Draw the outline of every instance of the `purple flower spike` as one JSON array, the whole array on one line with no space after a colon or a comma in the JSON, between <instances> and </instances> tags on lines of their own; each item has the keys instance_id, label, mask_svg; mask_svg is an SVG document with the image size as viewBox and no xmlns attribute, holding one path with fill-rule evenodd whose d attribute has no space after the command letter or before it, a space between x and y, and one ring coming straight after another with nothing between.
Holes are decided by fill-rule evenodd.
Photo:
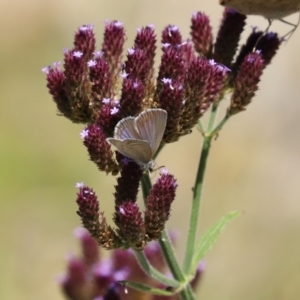
<instances>
[{"instance_id":1,"label":"purple flower spike","mask_svg":"<svg viewBox=\"0 0 300 300\"><path fill-rule=\"evenodd\" d=\"M258 84L260 80L264 66L264 62L261 56L257 51L248 55L243 62L235 79L234 84L234 91L231 100L231 104L227 112L229 115L235 114L244 110L246 106L250 103L258 88Z\"/></svg>"},{"instance_id":2,"label":"purple flower spike","mask_svg":"<svg viewBox=\"0 0 300 300\"><path fill-rule=\"evenodd\" d=\"M276 53L282 41L279 39L277 34L272 32L269 32L262 36L258 41L256 48L257 50L261 51L261 55L264 61L264 65L266 66L269 64Z\"/></svg>"},{"instance_id":3,"label":"purple flower spike","mask_svg":"<svg viewBox=\"0 0 300 300\"><path fill-rule=\"evenodd\" d=\"M178 139L180 130L179 125L181 110L183 104L184 94L183 85L171 80L168 81L163 79L163 84L161 92L159 98L160 108L161 108L167 111L168 115L167 123L163 139L166 142L172 142Z\"/></svg>"},{"instance_id":4,"label":"purple flower spike","mask_svg":"<svg viewBox=\"0 0 300 300\"><path fill-rule=\"evenodd\" d=\"M126 161L123 165L123 167L121 171L121 175L117 180L117 184L115 187L116 192L114 193L115 199L116 209L118 209L119 205L123 204L125 200L126 201L130 200L131 202L135 202L138 193L139 183L141 179L142 175L142 171L140 167L134 162L130 161L128 162ZM118 159L122 159L124 158L121 154L118 158Z\"/></svg>"},{"instance_id":5,"label":"purple flower spike","mask_svg":"<svg viewBox=\"0 0 300 300\"><path fill-rule=\"evenodd\" d=\"M81 54L82 52L85 59L86 60L92 59L92 55L95 50L95 46L96 42L95 37L93 30L93 25L84 25L79 28L75 34L74 45L76 51L81 51Z\"/></svg>"},{"instance_id":6,"label":"purple flower spike","mask_svg":"<svg viewBox=\"0 0 300 300\"><path fill-rule=\"evenodd\" d=\"M237 49L239 40L245 24L246 16L230 8L225 8L222 23L217 36L215 46L213 57L217 62L223 64L228 67L230 67L232 61Z\"/></svg>"},{"instance_id":7,"label":"purple flower spike","mask_svg":"<svg viewBox=\"0 0 300 300\"><path fill-rule=\"evenodd\" d=\"M149 26L141 28L138 32L134 42L134 49L139 49L143 50L146 56L147 62L148 60L149 72L149 80L152 79L153 73L154 62L156 47L156 37L153 26Z\"/></svg>"},{"instance_id":8,"label":"purple flower spike","mask_svg":"<svg viewBox=\"0 0 300 300\"><path fill-rule=\"evenodd\" d=\"M86 274L87 270L85 264L80 259L70 256L68 263L68 273L60 280L63 291L69 299L89 299L93 296L91 288L87 288Z\"/></svg>"},{"instance_id":9,"label":"purple flower spike","mask_svg":"<svg viewBox=\"0 0 300 300\"><path fill-rule=\"evenodd\" d=\"M98 169L107 173L111 173L114 175L116 175L120 169L113 158L113 153L110 145L106 140L106 136L101 128L95 124L91 124L85 129L83 133L84 139L84 144L87 148L89 153L90 159L92 161L97 165Z\"/></svg>"},{"instance_id":10,"label":"purple flower spike","mask_svg":"<svg viewBox=\"0 0 300 300\"><path fill-rule=\"evenodd\" d=\"M161 235L161 233L165 226L165 224L169 217L170 216L171 204L175 198L175 194L177 186L176 180L174 179L173 175L171 175L167 172L162 172L161 176L153 186L148 197L147 196L146 204L145 219L146 233L151 241L153 239L158 239Z\"/></svg>"},{"instance_id":11,"label":"purple flower spike","mask_svg":"<svg viewBox=\"0 0 300 300\"><path fill-rule=\"evenodd\" d=\"M198 53L203 55L207 57L211 57L212 45L213 37L212 33L212 29L210 25L210 21L208 16L206 14L199 12L195 13L194 13L192 18L191 33L193 44L194 42L195 49Z\"/></svg>"},{"instance_id":12,"label":"purple flower spike","mask_svg":"<svg viewBox=\"0 0 300 300\"><path fill-rule=\"evenodd\" d=\"M167 47L165 50L163 55L161 59L161 63L157 80L157 84L156 91L158 95L161 90L162 86L162 81L164 78L168 78L174 80L175 80L180 83L183 82L185 71L185 64L182 53L180 47L172 48L174 47Z\"/></svg>"},{"instance_id":13,"label":"purple flower spike","mask_svg":"<svg viewBox=\"0 0 300 300\"><path fill-rule=\"evenodd\" d=\"M92 91L93 101L92 106L97 113L102 106L102 98L110 98L114 96L112 88L112 74L111 74L108 62L102 57L97 57L92 61L95 63L89 66L89 77L92 84Z\"/></svg>"},{"instance_id":14,"label":"purple flower spike","mask_svg":"<svg viewBox=\"0 0 300 300\"><path fill-rule=\"evenodd\" d=\"M103 213L99 211L99 203L96 195L93 190L85 186L79 188L79 192L77 194L77 203L79 208L77 213L81 218L83 226L88 230L92 237L96 240L98 244L107 249L111 249L119 247L120 242L117 236L111 227L107 223Z\"/></svg>"},{"instance_id":15,"label":"purple flower spike","mask_svg":"<svg viewBox=\"0 0 300 300\"><path fill-rule=\"evenodd\" d=\"M99 248L95 241L90 235L88 231L81 227L77 229L76 229L75 233L81 243L81 245L83 256L84 261L87 266L90 267L94 264L97 263L100 258L99 253Z\"/></svg>"},{"instance_id":16,"label":"purple flower spike","mask_svg":"<svg viewBox=\"0 0 300 300\"><path fill-rule=\"evenodd\" d=\"M138 114L142 109L143 105L143 101L146 93L145 88L145 86L140 79L131 79L125 78L123 81L122 92L120 100L120 114L122 117L133 116Z\"/></svg>"},{"instance_id":17,"label":"purple flower spike","mask_svg":"<svg viewBox=\"0 0 300 300\"><path fill-rule=\"evenodd\" d=\"M146 246L144 221L137 205L133 202L127 201L118 207L114 215L114 220L119 229L117 231L119 236L123 241L124 243L124 248L128 248L131 247L137 250L141 250Z\"/></svg>"},{"instance_id":18,"label":"purple flower spike","mask_svg":"<svg viewBox=\"0 0 300 300\"><path fill-rule=\"evenodd\" d=\"M102 46L103 57L107 60L110 66L110 70L113 75L115 80L120 72L120 66L125 39L125 31L123 26L121 22L115 21L107 21L105 25L104 40Z\"/></svg>"},{"instance_id":19,"label":"purple flower spike","mask_svg":"<svg viewBox=\"0 0 300 300\"><path fill-rule=\"evenodd\" d=\"M171 45L172 46L177 46L181 44L182 42L182 37L178 27L174 25L169 25L163 30L162 35L162 44L166 44L167 43Z\"/></svg>"},{"instance_id":20,"label":"purple flower spike","mask_svg":"<svg viewBox=\"0 0 300 300\"><path fill-rule=\"evenodd\" d=\"M149 75L149 70L151 70L150 65L145 52L141 49L136 49L132 48L128 50L127 61L125 61L124 71L128 74L127 79L138 79L144 84L146 84L147 79Z\"/></svg>"}]
</instances>

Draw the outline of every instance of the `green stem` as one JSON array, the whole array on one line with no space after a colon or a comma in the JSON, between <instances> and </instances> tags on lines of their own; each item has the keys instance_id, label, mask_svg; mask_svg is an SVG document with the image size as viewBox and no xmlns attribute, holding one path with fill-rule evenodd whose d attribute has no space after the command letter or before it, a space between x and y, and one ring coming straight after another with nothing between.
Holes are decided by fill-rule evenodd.
<instances>
[{"instance_id":1,"label":"green stem","mask_svg":"<svg viewBox=\"0 0 300 300\"><path fill-rule=\"evenodd\" d=\"M174 288L176 289L180 287L180 283L172 279L170 279L165 276L161 273L156 270L150 263L143 251L135 251L135 255L142 269L143 269L145 273L159 282L164 284L165 286L169 286Z\"/></svg>"},{"instance_id":2,"label":"green stem","mask_svg":"<svg viewBox=\"0 0 300 300\"><path fill-rule=\"evenodd\" d=\"M198 170L195 182L193 198L191 213L190 219L190 223L188 235L188 239L183 269L185 274L189 274L190 273L193 257L196 240L196 234L198 225L200 208L201 196L207 160L210 148L211 142L211 136L209 136L204 138L200 159L199 164Z\"/></svg>"},{"instance_id":3,"label":"green stem","mask_svg":"<svg viewBox=\"0 0 300 300\"><path fill-rule=\"evenodd\" d=\"M217 115L219 104L220 103L214 103L212 107L211 113L209 121L207 130L208 132L211 131L215 123L215 120Z\"/></svg>"},{"instance_id":4,"label":"green stem","mask_svg":"<svg viewBox=\"0 0 300 300\"><path fill-rule=\"evenodd\" d=\"M197 229L199 221L200 208L201 198L207 161L213 135L208 134L204 132L204 138L202 146L202 149L199 161L197 173L193 193L193 199L191 211L190 221L187 244L184 262L183 268L184 274L189 274L191 270L193 257L195 246ZM214 125L217 114L218 108L218 104L213 104L209 121L208 126L207 132L211 131Z\"/></svg>"},{"instance_id":5,"label":"green stem","mask_svg":"<svg viewBox=\"0 0 300 300\"><path fill-rule=\"evenodd\" d=\"M211 136L217 135L218 133L224 125L229 119L231 115L227 114L226 114L224 118L221 121L209 134Z\"/></svg>"}]
</instances>

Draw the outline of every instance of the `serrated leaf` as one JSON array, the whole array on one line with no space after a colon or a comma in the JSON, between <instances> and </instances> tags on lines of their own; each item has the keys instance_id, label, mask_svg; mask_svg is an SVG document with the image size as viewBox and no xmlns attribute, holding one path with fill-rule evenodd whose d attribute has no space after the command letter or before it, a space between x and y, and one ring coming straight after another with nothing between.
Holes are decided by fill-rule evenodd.
<instances>
[{"instance_id":1,"label":"serrated leaf","mask_svg":"<svg viewBox=\"0 0 300 300\"><path fill-rule=\"evenodd\" d=\"M197 266L201 259L209 252L219 236L223 228L232 220L239 215L239 212L235 211L229 213L223 217L207 231L206 232L201 238L197 245L196 244L192 265L192 270L191 274L194 274L197 268Z\"/></svg>"}]
</instances>

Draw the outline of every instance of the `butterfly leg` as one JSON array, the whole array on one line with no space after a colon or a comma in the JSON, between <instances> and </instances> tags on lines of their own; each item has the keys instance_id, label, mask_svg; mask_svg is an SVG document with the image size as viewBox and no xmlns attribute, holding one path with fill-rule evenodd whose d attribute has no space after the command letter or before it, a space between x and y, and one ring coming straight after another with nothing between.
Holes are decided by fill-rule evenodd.
<instances>
[{"instance_id":1,"label":"butterfly leg","mask_svg":"<svg viewBox=\"0 0 300 300\"><path fill-rule=\"evenodd\" d=\"M298 19L297 24L294 24L287 21L283 19L279 19L279 21L281 21L283 23L293 27L290 31L283 36L282 39L286 39L284 38L289 37L285 40L287 41L289 40L295 31L298 27L300 23L300 11L298 14Z\"/></svg>"}]
</instances>

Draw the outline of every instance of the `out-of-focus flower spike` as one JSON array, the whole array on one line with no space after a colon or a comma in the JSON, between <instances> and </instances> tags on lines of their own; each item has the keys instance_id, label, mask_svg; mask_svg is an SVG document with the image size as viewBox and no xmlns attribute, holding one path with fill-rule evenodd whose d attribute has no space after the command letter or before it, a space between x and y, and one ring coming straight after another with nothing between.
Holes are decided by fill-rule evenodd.
<instances>
[{"instance_id":1,"label":"out-of-focus flower spike","mask_svg":"<svg viewBox=\"0 0 300 300\"><path fill-rule=\"evenodd\" d=\"M115 207L117 210L119 206L129 199L131 202L135 202L137 197L139 187L139 183L141 179L143 172L140 167L136 163L132 161L127 161L129 159L122 157L123 166L121 172L121 176L117 178L117 184L115 187L115 191L114 195L115 199ZM120 159L120 155L118 158Z\"/></svg>"},{"instance_id":2,"label":"out-of-focus flower spike","mask_svg":"<svg viewBox=\"0 0 300 300\"><path fill-rule=\"evenodd\" d=\"M161 233L164 228L166 221L169 219L171 207L171 204L175 198L175 194L177 186L177 183L173 176L174 175L169 174L167 170L164 169L161 176L153 186L148 197L147 198L146 203L145 220L146 234L150 240L157 239L161 236Z\"/></svg>"},{"instance_id":3,"label":"out-of-focus flower spike","mask_svg":"<svg viewBox=\"0 0 300 300\"><path fill-rule=\"evenodd\" d=\"M250 102L258 88L258 84L260 80L264 66L264 62L261 56L258 51L248 55L244 60L240 68L234 81L234 91L231 98L231 104L227 112L229 115L233 115L246 109L245 108Z\"/></svg>"},{"instance_id":4,"label":"out-of-focus flower spike","mask_svg":"<svg viewBox=\"0 0 300 300\"><path fill-rule=\"evenodd\" d=\"M72 111L69 100L66 94L65 89L65 76L61 69L57 66L45 68L47 69L46 75L47 85L50 94L52 95L53 99L57 106L59 113L67 118L72 120Z\"/></svg>"},{"instance_id":5,"label":"out-of-focus flower spike","mask_svg":"<svg viewBox=\"0 0 300 300\"><path fill-rule=\"evenodd\" d=\"M75 34L74 44L76 52L77 51L81 51L86 61L91 59L93 54L95 50L96 44L95 36L93 30L93 25L89 24L91 25L84 25L79 28Z\"/></svg>"},{"instance_id":6,"label":"out-of-focus flower spike","mask_svg":"<svg viewBox=\"0 0 300 300\"><path fill-rule=\"evenodd\" d=\"M179 124L181 109L183 105L184 94L183 85L175 82L170 79L162 79L163 84L161 92L159 96L159 107L167 111L168 117L165 132L163 138L164 142L173 142L178 140L180 131Z\"/></svg>"},{"instance_id":7,"label":"out-of-focus flower spike","mask_svg":"<svg viewBox=\"0 0 300 300\"><path fill-rule=\"evenodd\" d=\"M83 57L83 53L79 51L66 51L65 54L64 65L65 87L65 91L70 103L72 113L71 120L76 123L88 123L92 121L92 117L93 113L90 105L91 101L90 97L91 93L91 84L88 77L87 70L87 63Z\"/></svg>"},{"instance_id":8,"label":"out-of-focus flower spike","mask_svg":"<svg viewBox=\"0 0 300 300\"><path fill-rule=\"evenodd\" d=\"M146 243L145 238L145 228L143 219L140 211L138 206L134 203L130 201L126 201L121 205L117 207L114 215L114 219L115 223L118 227L117 232L119 236L122 240L124 244L123 247L127 248L131 247L137 250L141 250L145 247Z\"/></svg>"},{"instance_id":9,"label":"out-of-focus flower spike","mask_svg":"<svg viewBox=\"0 0 300 300\"><path fill-rule=\"evenodd\" d=\"M119 79L118 74L120 73L121 65L122 54L125 40L125 31L122 23L118 21L106 21L105 26L104 38L102 46L103 57L107 60L110 66L110 70L115 80Z\"/></svg>"},{"instance_id":10,"label":"out-of-focus flower spike","mask_svg":"<svg viewBox=\"0 0 300 300\"><path fill-rule=\"evenodd\" d=\"M86 265L86 266L90 267L94 264L98 262L100 258L99 253L99 248L97 244L93 238L91 236L87 230L81 227L82 228L77 228L75 231L75 235L77 236L81 243L82 252L84 261Z\"/></svg>"},{"instance_id":11,"label":"out-of-focus flower spike","mask_svg":"<svg viewBox=\"0 0 300 300\"><path fill-rule=\"evenodd\" d=\"M103 98L113 98L112 80L112 76L107 61L102 57L94 57L96 58L88 62L89 70L89 77L92 84L93 111L98 113L102 106L102 102Z\"/></svg>"},{"instance_id":12,"label":"out-of-focus flower spike","mask_svg":"<svg viewBox=\"0 0 300 300\"><path fill-rule=\"evenodd\" d=\"M166 44L167 43L171 45L172 46L176 46L181 44L182 42L182 37L178 27L174 25L169 25L163 30L162 35L162 44Z\"/></svg>"},{"instance_id":13,"label":"out-of-focus flower spike","mask_svg":"<svg viewBox=\"0 0 300 300\"><path fill-rule=\"evenodd\" d=\"M122 117L133 116L140 112L142 110L143 104L143 100L145 96L145 87L143 83L138 79L129 79L125 78L123 81L122 91L120 100L119 104L120 108L120 116Z\"/></svg>"},{"instance_id":14,"label":"out-of-focus flower spike","mask_svg":"<svg viewBox=\"0 0 300 300\"><path fill-rule=\"evenodd\" d=\"M111 285L103 297L103 299L104 300L120 300L122 299L120 295L120 287L118 283L115 283ZM98 300L102 300L102 299L100 299ZM96 298L95 300L97 300Z\"/></svg>"},{"instance_id":15,"label":"out-of-focus flower spike","mask_svg":"<svg viewBox=\"0 0 300 300\"><path fill-rule=\"evenodd\" d=\"M264 65L265 67L269 64L279 48L280 45L282 41L279 39L277 34L272 32L269 32L262 36L258 41L256 48L260 52L262 57L264 61Z\"/></svg>"},{"instance_id":16,"label":"out-of-focus flower spike","mask_svg":"<svg viewBox=\"0 0 300 300\"><path fill-rule=\"evenodd\" d=\"M196 273L192 281L191 280L191 285L194 291L198 288L199 288L199 284L200 284L203 277L203 274L205 270L205 263L203 260L199 262L197 268Z\"/></svg>"},{"instance_id":17,"label":"out-of-focus flower spike","mask_svg":"<svg viewBox=\"0 0 300 300\"><path fill-rule=\"evenodd\" d=\"M118 174L119 169L118 165L113 158L113 153L110 145L106 140L107 137L103 131L97 124L92 124L87 126L85 130L82 132L83 142L87 148L89 153L90 159L92 161L96 164L99 170L104 171L108 174L108 173L112 173L114 175Z\"/></svg>"},{"instance_id":18,"label":"out-of-focus flower spike","mask_svg":"<svg viewBox=\"0 0 300 300\"><path fill-rule=\"evenodd\" d=\"M164 272L166 268L166 264L160 247L158 242L156 241L152 241L148 243L144 250L145 254L150 262L158 271L163 272ZM173 241L171 237L172 243Z\"/></svg>"},{"instance_id":19,"label":"out-of-focus flower spike","mask_svg":"<svg viewBox=\"0 0 300 300\"><path fill-rule=\"evenodd\" d=\"M198 53L203 55L209 58L211 57L212 45L213 37L212 32L212 28L210 25L210 21L209 17L205 14L201 12L198 12L193 14L192 18L191 33L193 44L194 42L195 49Z\"/></svg>"},{"instance_id":20,"label":"out-of-focus flower spike","mask_svg":"<svg viewBox=\"0 0 300 300\"><path fill-rule=\"evenodd\" d=\"M79 208L77 213L81 218L83 226L88 230L91 235L97 242L101 246L107 249L112 249L120 247L120 241L118 237L114 231L107 223L103 213L99 211L99 203L96 195L94 191L90 188L84 186L79 188L79 192L77 194L77 203Z\"/></svg>"},{"instance_id":21,"label":"out-of-focus flower spike","mask_svg":"<svg viewBox=\"0 0 300 300\"><path fill-rule=\"evenodd\" d=\"M114 281L113 279L114 271L112 268L112 264L111 260L107 259L103 259L97 263L95 263L92 269L92 273L93 281L97 288L97 294L101 294L101 295L105 294L105 293L109 287Z\"/></svg>"},{"instance_id":22,"label":"out-of-focus flower spike","mask_svg":"<svg viewBox=\"0 0 300 300\"><path fill-rule=\"evenodd\" d=\"M112 258L113 268L114 272L122 272L125 270L127 271L127 275L126 280L134 281L147 282L149 281L149 277L147 275L141 268L138 262L137 262L136 258L132 249L125 250L123 249L116 249L116 250L112 252ZM145 252L148 247L149 244L147 244L144 250Z\"/></svg>"},{"instance_id":23,"label":"out-of-focus flower spike","mask_svg":"<svg viewBox=\"0 0 300 300\"><path fill-rule=\"evenodd\" d=\"M64 293L68 298L72 300L79 299L88 299L93 296L91 293L91 288L88 284L86 276L87 269L83 261L73 256L70 256L68 262L67 270L67 274L60 281L61 286Z\"/></svg>"},{"instance_id":24,"label":"out-of-focus flower spike","mask_svg":"<svg viewBox=\"0 0 300 300\"><path fill-rule=\"evenodd\" d=\"M222 21L221 26L217 35L216 42L214 46L214 50L213 57L216 62L223 64L229 68L236 52L240 38L242 32L245 24L246 16L230 8L225 8Z\"/></svg>"}]
</instances>

